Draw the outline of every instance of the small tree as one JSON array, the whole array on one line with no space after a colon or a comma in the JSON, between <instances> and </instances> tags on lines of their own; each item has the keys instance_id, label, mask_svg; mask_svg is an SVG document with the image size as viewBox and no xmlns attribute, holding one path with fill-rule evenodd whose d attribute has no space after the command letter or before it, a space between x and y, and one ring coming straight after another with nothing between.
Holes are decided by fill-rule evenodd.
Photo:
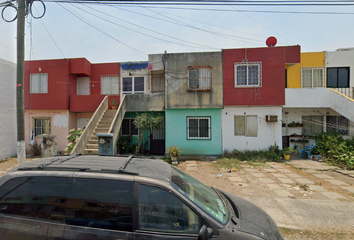
<instances>
[{"instance_id":1,"label":"small tree","mask_svg":"<svg viewBox=\"0 0 354 240\"><path fill-rule=\"evenodd\" d=\"M137 155L139 155L140 148L144 133L146 130L147 129L153 130L157 129L160 125L160 122L165 118L162 116L158 116L154 117L152 113L146 112L137 115L134 121L135 126L138 128L142 129L140 136L139 143L137 149Z\"/></svg>"}]
</instances>

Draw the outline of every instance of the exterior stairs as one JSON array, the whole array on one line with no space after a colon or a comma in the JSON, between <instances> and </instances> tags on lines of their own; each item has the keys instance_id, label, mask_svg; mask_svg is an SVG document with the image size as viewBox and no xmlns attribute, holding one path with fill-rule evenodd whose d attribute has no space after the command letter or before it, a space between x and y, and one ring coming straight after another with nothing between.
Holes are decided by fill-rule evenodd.
<instances>
[{"instance_id":1,"label":"exterior stairs","mask_svg":"<svg viewBox=\"0 0 354 240\"><path fill-rule=\"evenodd\" d=\"M98 133L108 133L110 127L113 120L115 114L117 110L111 110L107 109L102 116L95 128L93 132L85 147L84 154L91 154L98 155L98 137L95 135Z\"/></svg>"}]
</instances>

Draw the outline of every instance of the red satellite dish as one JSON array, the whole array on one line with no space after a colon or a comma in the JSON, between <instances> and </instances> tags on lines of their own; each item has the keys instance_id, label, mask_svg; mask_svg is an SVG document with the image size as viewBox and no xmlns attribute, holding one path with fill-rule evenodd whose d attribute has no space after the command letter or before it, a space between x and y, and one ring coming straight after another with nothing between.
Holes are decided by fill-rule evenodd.
<instances>
[{"instance_id":1,"label":"red satellite dish","mask_svg":"<svg viewBox=\"0 0 354 240\"><path fill-rule=\"evenodd\" d=\"M266 41L266 45L269 47L274 47L277 43L277 39L273 36L269 37Z\"/></svg>"}]
</instances>

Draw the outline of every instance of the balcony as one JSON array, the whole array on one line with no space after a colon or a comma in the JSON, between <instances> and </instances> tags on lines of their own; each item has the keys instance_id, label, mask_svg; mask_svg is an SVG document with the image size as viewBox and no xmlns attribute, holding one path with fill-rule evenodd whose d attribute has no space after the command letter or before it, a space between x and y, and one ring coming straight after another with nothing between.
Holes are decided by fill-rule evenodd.
<instances>
[{"instance_id":1,"label":"balcony","mask_svg":"<svg viewBox=\"0 0 354 240\"><path fill-rule=\"evenodd\" d=\"M73 95L71 96L70 97L70 106L69 108L71 112L95 112L95 111L105 97L104 95Z\"/></svg>"}]
</instances>

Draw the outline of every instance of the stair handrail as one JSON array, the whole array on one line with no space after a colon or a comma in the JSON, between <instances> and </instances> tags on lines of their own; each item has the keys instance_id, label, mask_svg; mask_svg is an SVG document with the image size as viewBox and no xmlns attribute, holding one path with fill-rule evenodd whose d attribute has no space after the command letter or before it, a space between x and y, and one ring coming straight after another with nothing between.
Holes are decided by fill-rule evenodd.
<instances>
[{"instance_id":1,"label":"stair handrail","mask_svg":"<svg viewBox=\"0 0 354 240\"><path fill-rule=\"evenodd\" d=\"M76 154L83 153L87 142L90 138L90 137L101 117L108 108L108 96L106 95L94 113L81 135L77 141L74 147L70 153L71 154Z\"/></svg>"},{"instance_id":2,"label":"stair handrail","mask_svg":"<svg viewBox=\"0 0 354 240\"><path fill-rule=\"evenodd\" d=\"M126 95L124 95L116 112L113 119L110 127L108 133L113 133L113 138L114 154L117 154L116 142L119 136L119 132L121 127L122 122L126 112L126 106L127 104Z\"/></svg>"}]
</instances>

